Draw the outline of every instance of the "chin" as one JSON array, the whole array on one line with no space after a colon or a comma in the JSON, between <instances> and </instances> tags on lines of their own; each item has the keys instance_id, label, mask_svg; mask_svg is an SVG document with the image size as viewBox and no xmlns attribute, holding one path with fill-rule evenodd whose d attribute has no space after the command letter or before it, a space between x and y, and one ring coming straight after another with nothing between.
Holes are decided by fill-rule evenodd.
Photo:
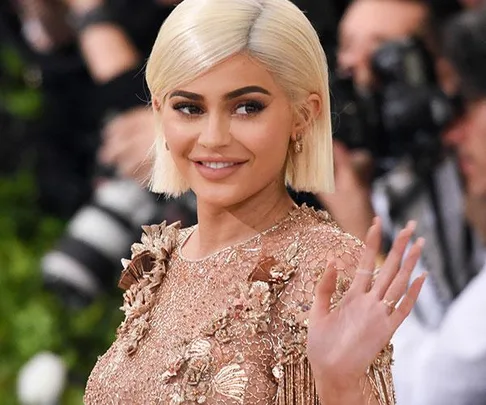
<instances>
[{"instance_id":1,"label":"chin","mask_svg":"<svg viewBox=\"0 0 486 405\"><path fill-rule=\"evenodd\" d=\"M197 198L198 202L221 208L225 208L237 205L250 198L250 197L256 193L246 193L239 186L217 186L213 187L200 188L196 190L193 190Z\"/></svg>"}]
</instances>

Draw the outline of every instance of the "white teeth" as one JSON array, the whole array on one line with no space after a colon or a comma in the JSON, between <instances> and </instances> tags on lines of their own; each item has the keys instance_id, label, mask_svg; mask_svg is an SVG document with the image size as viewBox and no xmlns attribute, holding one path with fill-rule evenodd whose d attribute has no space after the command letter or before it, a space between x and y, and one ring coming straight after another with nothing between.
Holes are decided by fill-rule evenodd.
<instances>
[{"instance_id":1,"label":"white teeth","mask_svg":"<svg viewBox=\"0 0 486 405\"><path fill-rule=\"evenodd\" d=\"M220 169L232 166L236 164L237 163L227 162L201 162L202 165L206 167L208 167L212 169Z\"/></svg>"}]
</instances>

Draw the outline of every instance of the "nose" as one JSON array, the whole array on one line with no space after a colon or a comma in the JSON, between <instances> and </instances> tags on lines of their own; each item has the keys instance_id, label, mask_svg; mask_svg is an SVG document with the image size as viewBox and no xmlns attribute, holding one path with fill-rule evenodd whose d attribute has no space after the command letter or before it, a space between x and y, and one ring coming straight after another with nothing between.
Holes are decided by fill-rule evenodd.
<instances>
[{"instance_id":1,"label":"nose","mask_svg":"<svg viewBox=\"0 0 486 405\"><path fill-rule=\"evenodd\" d=\"M222 114L214 114L208 116L207 120L200 134L198 139L198 143L202 146L206 148L210 148L214 149L230 145L231 140L230 127L230 119Z\"/></svg>"},{"instance_id":2,"label":"nose","mask_svg":"<svg viewBox=\"0 0 486 405\"><path fill-rule=\"evenodd\" d=\"M467 121L463 118L455 121L447 130L443 132L442 137L443 144L447 147L452 148L458 148L465 139L467 135Z\"/></svg>"}]
</instances>

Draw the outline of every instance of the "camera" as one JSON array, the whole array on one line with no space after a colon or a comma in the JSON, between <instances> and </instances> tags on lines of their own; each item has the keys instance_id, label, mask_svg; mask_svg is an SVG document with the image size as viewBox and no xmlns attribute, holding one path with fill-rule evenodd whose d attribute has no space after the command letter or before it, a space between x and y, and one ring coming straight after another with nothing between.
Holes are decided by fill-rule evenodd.
<instances>
[{"instance_id":1,"label":"camera","mask_svg":"<svg viewBox=\"0 0 486 405\"><path fill-rule=\"evenodd\" d=\"M331 85L334 93L336 117L334 136L351 149L362 148L369 150L374 158L378 175L393 168L403 156L411 156L416 170L422 173L430 170L440 158L441 152L440 134L461 111L460 103L457 99L448 97L442 92L437 84L435 73L434 60L420 39L412 37L396 41L387 42L374 53L371 62L371 67L375 81L374 89L368 94L359 94L355 90L351 78L337 78Z\"/></svg>"},{"instance_id":2,"label":"camera","mask_svg":"<svg viewBox=\"0 0 486 405\"><path fill-rule=\"evenodd\" d=\"M111 289L121 269L120 258L129 257L131 244L140 238L141 225L160 222L164 219L171 223L181 219L186 226L195 222L195 201L192 195L188 194L176 200L167 200L142 188L139 184L132 180L114 177L105 179L95 189L92 201L80 209L69 222L65 233L54 248L41 259L41 267L44 284L48 290L54 292L68 308L81 308L89 304L100 294Z\"/></svg>"}]
</instances>

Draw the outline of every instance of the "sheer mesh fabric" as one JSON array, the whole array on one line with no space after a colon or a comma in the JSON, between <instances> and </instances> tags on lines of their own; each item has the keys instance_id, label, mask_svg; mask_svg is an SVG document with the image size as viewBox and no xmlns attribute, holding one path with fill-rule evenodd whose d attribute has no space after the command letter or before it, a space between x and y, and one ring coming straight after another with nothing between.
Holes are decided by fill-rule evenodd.
<instances>
[{"instance_id":1,"label":"sheer mesh fabric","mask_svg":"<svg viewBox=\"0 0 486 405\"><path fill-rule=\"evenodd\" d=\"M306 354L307 313L312 304L314 287L331 257L338 262L340 274L332 304L336 306L349 285L363 247L358 240L342 232L324 212L318 212L306 207L298 207L272 228L243 243L230 247L201 260L191 262L182 256L180 248L194 228L182 230L164 225L147 227L141 243L134 246L132 260L126 263L121 283L126 287L124 309L127 317L118 330L117 339L96 364L89 379L85 396L85 404L126 404L291 405L319 404ZM371 404L390 405L395 403L390 369L391 361L391 345L381 352L362 387Z\"/></svg>"}]
</instances>

